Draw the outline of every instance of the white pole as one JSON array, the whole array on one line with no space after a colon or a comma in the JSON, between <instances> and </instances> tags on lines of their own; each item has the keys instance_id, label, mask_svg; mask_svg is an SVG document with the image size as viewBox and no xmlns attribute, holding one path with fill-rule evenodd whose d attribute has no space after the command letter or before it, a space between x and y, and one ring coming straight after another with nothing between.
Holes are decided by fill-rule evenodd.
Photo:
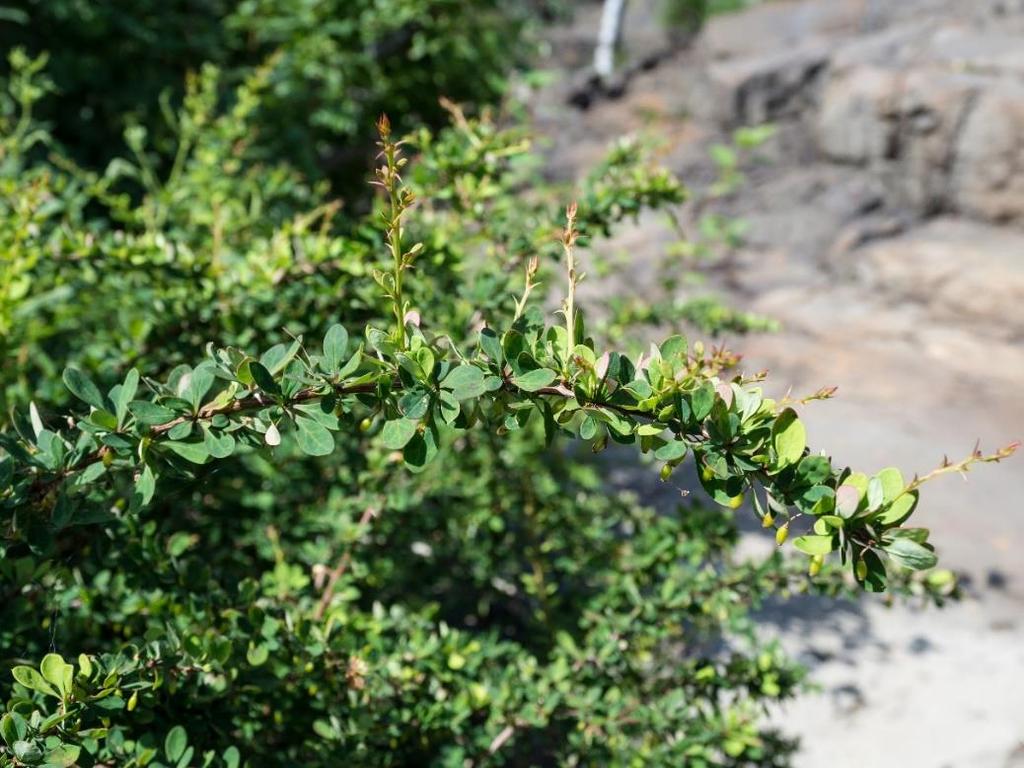
<instances>
[{"instance_id":1,"label":"white pole","mask_svg":"<svg viewBox=\"0 0 1024 768\"><path fill-rule=\"evenodd\" d=\"M626 0L604 0L600 25L599 37L594 57L594 68L597 75L603 80L608 79L613 73L615 56L621 36L623 18Z\"/></svg>"}]
</instances>

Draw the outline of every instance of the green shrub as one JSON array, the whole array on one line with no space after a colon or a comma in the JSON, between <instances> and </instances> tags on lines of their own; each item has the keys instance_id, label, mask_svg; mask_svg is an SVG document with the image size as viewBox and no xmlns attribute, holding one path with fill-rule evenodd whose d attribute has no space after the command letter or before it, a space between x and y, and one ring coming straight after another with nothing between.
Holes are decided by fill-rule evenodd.
<instances>
[{"instance_id":1,"label":"green shrub","mask_svg":"<svg viewBox=\"0 0 1024 768\"><path fill-rule=\"evenodd\" d=\"M638 145L618 145L573 196L582 202L559 221L556 191L535 186L527 136L453 109L452 127L410 135L407 162L383 122L378 194L368 214L348 210L253 142L276 64L255 68L228 97L211 67L191 78L166 140L130 132L126 156L98 173L70 162L31 116L48 89L38 61L16 53L4 101L0 169L0 378L7 416L0 433L0 665L6 684L0 728L0 766L582 765L782 765L793 746L760 719L764 706L797 694L804 672L757 633L749 612L765 600L809 592L852 595L865 586L941 600L956 592L951 573L936 570L925 529L904 527L921 485L890 469L868 478L809 450L794 402L765 399L756 381L730 370L736 358L675 335L638 355L639 330L607 318L588 333L578 297L580 236L595 240L644 208L672 206L687 193L672 175L651 167ZM668 477L688 457L717 509L689 503L655 512L604 481L609 468L627 466L631 449ZM734 511L744 500L803 555L737 560ZM562 320L545 314L538 285L562 287ZM1008 455L1009 450L944 467L947 472Z\"/></svg>"},{"instance_id":2,"label":"green shrub","mask_svg":"<svg viewBox=\"0 0 1024 768\"><path fill-rule=\"evenodd\" d=\"M18 10L8 9L7 23L0 23L0 50L25 47L30 55L50 51L50 74L59 86L61 98L44 107L39 117L54 124L54 137L80 161L100 167L123 149L122 132L131 125L141 125L153 134L161 150L174 139L164 120L169 104L181 95L186 73L211 63L225 71L233 84L247 77L252 68L274 54L255 141L264 157L287 159L310 177L330 176L340 189L360 191L373 140L372 124L384 109L402 117L401 130L445 121L438 97L483 103L498 97L510 67L524 61L530 47L524 28L531 12L546 5L545 0L474 0L327 0L319 3L290 0L189 0L181 4L153 0L119 0L91 4L80 0L30 0Z\"/></svg>"}]
</instances>

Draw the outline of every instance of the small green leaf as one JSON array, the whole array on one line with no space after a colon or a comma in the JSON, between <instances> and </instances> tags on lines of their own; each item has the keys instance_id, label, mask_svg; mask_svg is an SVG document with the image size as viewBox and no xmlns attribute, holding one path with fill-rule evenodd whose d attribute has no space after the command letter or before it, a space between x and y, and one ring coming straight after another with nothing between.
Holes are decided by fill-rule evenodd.
<instances>
[{"instance_id":1,"label":"small green leaf","mask_svg":"<svg viewBox=\"0 0 1024 768\"><path fill-rule=\"evenodd\" d=\"M890 503L901 495L906 487L901 473L898 469L889 467L882 470L876 475L878 478L882 488L884 503Z\"/></svg>"},{"instance_id":2,"label":"small green leaf","mask_svg":"<svg viewBox=\"0 0 1024 768\"><path fill-rule=\"evenodd\" d=\"M301 340L296 339L289 347L282 343L274 346L269 349L260 357L259 364L266 368L270 374L275 375L284 370L287 365L295 356L301 347Z\"/></svg>"},{"instance_id":3,"label":"small green leaf","mask_svg":"<svg viewBox=\"0 0 1024 768\"><path fill-rule=\"evenodd\" d=\"M179 725L175 725L166 735L164 746L164 751L166 756L169 761L174 762L178 761L184 753L188 743L187 734L184 728Z\"/></svg>"},{"instance_id":4,"label":"small green leaf","mask_svg":"<svg viewBox=\"0 0 1024 768\"><path fill-rule=\"evenodd\" d=\"M127 414L129 404L136 394L140 376L137 369L131 368L127 374L123 383L112 388L109 399L114 406L117 419L118 426L122 425Z\"/></svg>"},{"instance_id":5,"label":"small green leaf","mask_svg":"<svg viewBox=\"0 0 1024 768\"><path fill-rule=\"evenodd\" d=\"M205 464L209 458L209 452L203 442L181 442L176 441L166 443L167 447L175 453L191 463L198 464Z\"/></svg>"},{"instance_id":6,"label":"small green leaf","mask_svg":"<svg viewBox=\"0 0 1024 768\"><path fill-rule=\"evenodd\" d=\"M654 455L657 460L664 461L674 461L682 459L687 453L688 447L686 443L678 440L673 440L656 450Z\"/></svg>"},{"instance_id":7,"label":"small green leaf","mask_svg":"<svg viewBox=\"0 0 1024 768\"><path fill-rule=\"evenodd\" d=\"M259 362L251 361L249 364L249 371L256 385L269 394L279 395L281 391L278 384L266 366Z\"/></svg>"},{"instance_id":8,"label":"small green leaf","mask_svg":"<svg viewBox=\"0 0 1024 768\"><path fill-rule=\"evenodd\" d=\"M772 429L772 443L776 453L776 468L783 469L797 462L801 457L806 447L806 430L794 410L786 408L777 418Z\"/></svg>"},{"instance_id":9,"label":"small green leaf","mask_svg":"<svg viewBox=\"0 0 1024 768\"><path fill-rule=\"evenodd\" d=\"M329 430L316 420L303 416L297 416L295 420L297 431L297 440L300 450L307 455L314 456L325 456L333 452L335 445L333 436Z\"/></svg>"},{"instance_id":10,"label":"small green leaf","mask_svg":"<svg viewBox=\"0 0 1024 768\"><path fill-rule=\"evenodd\" d=\"M98 409L102 409L106 407L101 393L92 381L82 372L74 368L65 368L63 375L63 380L68 389L79 399Z\"/></svg>"},{"instance_id":11,"label":"small green leaf","mask_svg":"<svg viewBox=\"0 0 1024 768\"><path fill-rule=\"evenodd\" d=\"M715 388L711 383L706 381L698 388L691 393L690 398L691 410L694 418L698 421L703 421L710 413L714 404L715 398Z\"/></svg>"},{"instance_id":12,"label":"small green leaf","mask_svg":"<svg viewBox=\"0 0 1024 768\"><path fill-rule=\"evenodd\" d=\"M886 526L899 525L910 516L916 507L918 500L918 492L916 490L903 493L895 498L889 506L881 511L875 519L880 523Z\"/></svg>"},{"instance_id":13,"label":"small green leaf","mask_svg":"<svg viewBox=\"0 0 1024 768\"><path fill-rule=\"evenodd\" d=\"M535 392L551 384L558 377L555 371L545 368L538 368L521 374L514 377L514 382L518 388L526 392Z\"/></svg>"},{"instance_id":14,"label":"small green leaf","mask_svg":"<svg viewBox=\"0 0 1024 768\"><path fill-rule=\"evenodd\" d=\"M504 358L500 340L495 331L489 328L483 328L480 333L480 347L485 354L498 366L502 365Z\"/></svg>"},{"instance_id":15,"label":"small green leaf","mask_svg":"<svg viewBox=\"0 0 1024 768\"><path fill-rule=\"evenodd\" d=\"M113 431L118 430L118 421L116 416L108 411L101 409L96 409L91 412L86 421L103 429Z\"/></svg>"},{"instance_id":16,"label":"small green leaf","mask_svg":"<svg viewBox=\"0 0 1024 768\"><path fill-rule=\"evenodd\" d=\"M800 479L805 483L812 485L817 485L826 481L829 477L831 473L831 465L829 461L826 457L815 455L810 455L803 458L799 463L797 467L797 473Z\"/></svg>"},{"instance_id":17,"label":"small green leaf","mask_svg":"<svg viewBox=\"0 0 1024 768\"><path fill-rule=\"evenodd\" d=\"M215 377L213 366L209 364L203 364L198 366L181 379L185 385L181 392L181 397L191 403L194 410L198 409L204 398L214 383Z\"/></svg>"},{"instance_id":18,"label":"small green leaf","mask_svg":"<svg viewBox=\"0 0 1024 768\"><path fill-rule=\"evenodd\" d=\"M9 712L0 717L0 738L3 738L9 747L13 747L15 742L24 739L28 729L27 722L21 715L15 712Z\"/></svg>"},{"instance_id":19,"label":"small green leaf","mask_svg":"<svg viewBox=\"0 0 1024 768\"><path fill-rule=\"evenodd\" d=\"M73 675L73 666L65 662L61 655L54 653L45 655L40 665L40 670L44 678L56 688L64 699L71 691Z\"/></svg>"},{"instance_id":20,"label":"small green leaf","mask_svg":"<svg viewBox=\"0 0 1024 768\"><path fill-rule=\"evenodd\" d=\"M665 340L660 346L660 352L663 359L669 360L686 354L688 347L688 343L686 338L680 335L674 335Z\"/></svg>"},{"instance_id":21,"label":"small green leaf","mask_svg":"<svg viewBox=\"0 0 1024 768\"><path fill-rule=\"evenodd\" d=\"M321 366L326 373L339 373L348 345L348 334L345 328L338 323L330 327L325 335L323 342L323 356L321 362Z\"/></svg>"},{"instance_id":22,"label":"small green leaf","mask_svg":"<svg viewBox=\"0 0 1024 768\"><path fill-rule=\"evenodd\" d=\"M26 666L15 666L11 671L12 675L17 682L29 689L59 698L61 698L55 688L50 685L38 671L32 667Z\"/></svg>"},{"instance_id":23,"label":"small green leaf","mask_svg":"<svg viewBox=\"0 0 1024 768\"><path fill-rule=\"evenodd\" d=\"M246 656L248 663L253 666L260 666L266 662L269 657L269 650L266 644L250 644Z\"/></svg>"},{"instance_id":24,"label":"small green leaf","mask_svg":"<svg viewBox=\"0 0 1024 768\"><path fill-rule=\"evenodd\" d=\"M881 479L877 476L871 478L868 484L867 495L867 507L869 511L874 512L879 510L885 501L884 494L884 490Z\"/></svg>"},{"instance_id":25,"label":"small green leaf","mask_svg":"<svg viewBox=\"0 0 1024 768\"><path fill-rule=\"evenodd\" d=\"M425 416L429 408L431 396L430 391L421 386L415 386L403 395L399 400L399 408L407 418L417 420Z\"/></svg>"},{"instance_id":26,"label":"small green leaf","mask_svg":"<svg viewBox=\"0 0 1024 768\"><path fill-rule=\"evenodd\" d=\"M230 456L233 452L236 444L233 436L228 433L216 433L210 429L204 429L204 444L209 453L213 458L220 459Z\"/></svg>"},{"instance_id":27,"label":"small green leaf","mask_svg":"<svg viewBox=\"0 0 1024 768\"><path fill-rule=\"evenodd\" d=\"M833 537L829 535L805 535L796 538L793 542L794 546L801 551L809 555L826 555L833 551Z\"/></svg>"},{"instance_id":28,"label":"small green leaf","mask_svg":"<svg viewBox=\"0 0 1024 768\"><path fill-rule=\"evenodd\" d=\"M188 746L174 768L188 768L191 766L195 751L195 747Z\"/></svg>"},{"instance_id":29,"label":"small green leaf","mask_svg":"<svg viewBox=\"0 0 1024 768\"><path fill-rule=\"evenodd\" d=\"M30 765L37 764L42 757L42 750L34 743L27 741L18 741L13 746L13 751L16 758L23 764Z\"/></svg>"},{"instance_id":30,"label":"small green leaf","mask_svg":"<svg viewBox=\"0 0 1024 768\"><path fill-rule=\"evenodd\" d=\"M161 405L147 401L140 401L136 400L129 403L127 407L139 423L146 425L155 425L164 424L171 421L177 417L177 413Z\"/></svg>"},{"instance_id":31,"label":"small green leaf","mask_svg":"<svg viewBox=\"0 0 1024 768\"><path fill-rule=\"evenodd\" d=\"M225 764L225 768L238 768L240 761L240 751L234 746L230 746L223 753L222 758Z\"/></svg>"},{"instance_id":32,"label":"small green leaf","mask_svg":"<svg viewBox=\"0 0 1024 768\"><path fill-rule=\"evenodd\" d=\"M899 537L883 545L882 549L895 561L905 567L915 570L923 570L933 567L937 562L937 558L934 552L909 538Z\"/></svg>"},{"instance_id":33,"label":"small green leaf","mask_svg":"<svg viewBox=\"0 0 1024 768\"><path fill-rule=\"evenodd\" d=\"M723 479L717 477L705 467L698 475L701 485L717 504L736 510L743 503L744 482L738 477L730 477Z\"/></svg>"},{"instance_id":34,"label":"small green leaf","mask_svg":"<svg viewBox=\"0 0 1024 768\"><path fill-rule=\"evenodd\" d=\"M135 487L133 501L138 508L147 506L151 500L155 491L156 479L154 474L149 465L145 465L135 482Z\"/></svg>"},{"instance_id":35,"label":"small green leaf","mask_svg":"<svg viewBox=\"0 0 1024 768\"><path fill-rule=\"evenodd\" d=\"M804 512L815 515L829 514L835 510L835 491L825 485L814 485L802 494L796 505ZM830 468L827 464L826 473Z\"/></svg>"},{"instance_id":36,"label":"small green leaf","mask_svg":"<svg viewBox=\"0 0 1024 768\"><path fill-rule=\"evenodd\" d=\"M340 378L344 378L355 372L358 368L362 360L362 345L359 345L355 352L351 355L346 363L337 372L337 376Z\"/></svg>"},{"instance_id":37,"label":"small green leaf","mask_svg":"<svg viewBox=\"0 0 1024 768\"><path fill-rule=\"evenodd\" d=\"M193 421L181 421L170 428L167 432L168 439L176 441L187 439L192 433L194 425Z\"/></svg>"},{"instance_id":38,"label":"small green leaf","mask_svg":"<svg viewBox=\"0 0 1024 768\"><path fill-rule=\"evenodd\" d=\"M483 371L476 366L467 364L455 367L447 374L441 384L445 389L450 389L455 397L460 401L481 396L486 390Z\"/></svg>"},{"instance_id":39,"label":"small green leaf","mask_svg":"<svg viewBox=\"0 0 1024 768\"><path fill-rule=\"evenodd\" d=\"M81 751L81 747L73 744L62 744L46 752L45 758L47 766L58 766L65 768L75 765L79 758Z\"/></svg>"},{"instance_id":40,"label":"small green leaf","mask_svg":"<svg viewBox=\"0 0 1024 768\"><path fill-rule=\"evenodd\" d=\"M417 431L405 446L403 452L403 457L409 469L416 471L423 469L434 457L438 451L435 432L429 428L422 431Z\"/></svg>"},{"instance_id":41,"label":"small green leaf","mask_svg":"<svg viewBox=\"0 0 1024 768\"><path fill-rule=\"evenodd\" d=\"M29 406L30 421L33 429L33 433L38 437L45 429L37 408L34 402L30 401Z\"/></svg>"},{"instance_id":42,"label":"small green leaf","mask_svg":"<svg viewBox=\"0 0 1024 768\"><path fill-rule=\"evenodd\" d=\"M313 722L313 730L320 738L327 740L334 740L337 738L337 734L329 722L321 719L318 719Z\"/></svg>"},{"instance_id":43,"label":"small green leaf","mask_svg":"<svg viewBox=\"0 0 1024 768\"><path fill-rule=\"evenodd\" d=\"M458 400L453 393L446 390L441 390L439 397L439 407L443 420L448 424L452 424L458 417L461 411L461 408ZM484 385L486 386L488 380L484 379Z\"/></svg>"},{"instance_id":44,"label":"small green leaf","mask_svg":"<svg viewBox=\"0 0 1024 768\"><path fill-rule=\"evenodd\" d=\"M405 447L416 432L418 424L416 420L402 418L393 420L386 422L381 432L382 441L385 447L392 450L399 450Z\"/></svg>"}]
</instances>

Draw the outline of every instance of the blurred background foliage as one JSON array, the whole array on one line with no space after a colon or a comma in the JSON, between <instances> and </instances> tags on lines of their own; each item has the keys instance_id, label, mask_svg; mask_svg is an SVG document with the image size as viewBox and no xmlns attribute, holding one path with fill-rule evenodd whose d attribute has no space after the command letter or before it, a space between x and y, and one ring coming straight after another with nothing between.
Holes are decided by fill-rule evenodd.
<instances>
[{"instance_id":1,"label":"blurred background foliage","mask_svg":"<svg viewBox=\"0 0 1024 768\"><path fill-rule=\"evenodd\" d=\"M0 766L585 765L784 766L793 746L762 723L763 706L797 693L804 673L756 633L750 612L768 598L805 592L848 593L841 575L826 568L811 586L801 561L743 562L734 554L738 531L731 515L688 503L655 512L606 482L607 462L562 444L546 450L537 424L501 438L479 431L460 436L423 475L411 475L374 438L381 419L371 417L327 458L249 451L180 479L140 517L124 513L128 488L101 500L113 513L62 550L11 549L0 562L0 666L7 710L0 724ZM28 415L57 424L70 413L59 371L73 363L108 388L134 366L157 379L200 357L207 342L248 348L320 333L337 321L354 331L391 311L368 275L388 259L367 178L375 117L386 110L409 137L407 179L420 201L408 225L425 247L409 287L425 327L471 346L482 321L510 318L525 263L539 255L544 283L552 283L566 191L543 185L528 129L493 113L516 66L528 62L537 24L566 9L533 2L434 0L213 0L198 2L32 0L0 9L2 48L11 50L0 100L0 391L6 430ZM643 210L673 210L692 191L654 162L641 141L626 139L570 194L580 201L580 228L591 244ZM637 347L649 325L719 331L764 323L703 299L653 308L597 306L596 332ZM666 278L692 266L682 255L728 246L737 229L722 224L666 256ZM906 582L895 586L941 598L949 583ZM319 615L325 579L337 577L326 613Z\"/></svg>"},{"instance_id":2,"label":"blurred background foliage","mask_svg":"<svg viewBox=\"0 0 1024 768\"><path fill-rule=\"evenodd\" d=\"M0 50L24 47L29 53L50 52L49 74L59 86L60 98L40 106L39 119L53 124L53 137L75 160L99 166L123 152L126 121L151 130L155 148L170 156L176 138L161 116L185 94L185 74L209 63L219 67L225 88L234 88L273 53L277 58L258 106L258 134L252 138L260 157L286 161L309 178L328 178L343 188L360 187L377 115L385 111L394 114L398 131L445 121L437 96L475 103L489 103L500 97L511 69L527 62L536 38L528 33L530 24L558 12L553 0L333 0L188 0L170 3L153 0L116 0L98 3L82 0L30 0L18 7L6 6L0 18Z\"/></svg>"}]
</instances>

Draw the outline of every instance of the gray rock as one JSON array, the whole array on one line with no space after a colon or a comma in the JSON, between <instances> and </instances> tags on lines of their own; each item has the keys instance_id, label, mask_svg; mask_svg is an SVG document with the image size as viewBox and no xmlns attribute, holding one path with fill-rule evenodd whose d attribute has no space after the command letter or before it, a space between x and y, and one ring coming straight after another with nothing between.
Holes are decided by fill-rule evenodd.
<instances>
[{"instance_id":1,"label":"gray rock","mask_svg":"<svg viewBox=\"0 0 1024 768\"><path fill-rule=\"evenodd\" d=\"M993 338L1018 339L1024 334L1024 234L962 219L940 218L896 238L875 242L860 250L857 255L865 278L879 293L901 301L919 303L934 320L956 323L961 328L973 325Z\"/></svg>"},{"instance_id":2,"label":"gray rock","mask_svg":"<svg viewBox=\"0 0 1024 768\"><path fill-rule=\"evenodd\" d=\"M952 183L954 204L960 209L973 216L994 221L1011 221L1024 219L1024 111L1024 85L1011 82L1002 82L980 95L961 132L957 143Z\"/></svg>"},{"instance_id":3,"label":"gray rock","mask_svg":"<svg viewBox=\"0 0 1024 768\"><path fill-rule=\"evenodd\" d=\"M894 119L900 77L895 72L875 66L862 66L829 78L823 90L816 125L819 147L828 159L856 164L876 163L890 156L895 144L897 127Z\"/></svg>"},{"instance_id":4,"label":"gray rock","mask_svg":"<svg viewBox=\"0 0 1024 768\"><path fill-rule=\"evenodd\" d=\"M697 111L710 112L706 116L726 125L756 124L802 114L813 101L817 83L828 62L828 49L823 45L814 43L788 50L710 64L706 70L706 86L694 101L705 108Z\"/></svg>"}]
</instances>

